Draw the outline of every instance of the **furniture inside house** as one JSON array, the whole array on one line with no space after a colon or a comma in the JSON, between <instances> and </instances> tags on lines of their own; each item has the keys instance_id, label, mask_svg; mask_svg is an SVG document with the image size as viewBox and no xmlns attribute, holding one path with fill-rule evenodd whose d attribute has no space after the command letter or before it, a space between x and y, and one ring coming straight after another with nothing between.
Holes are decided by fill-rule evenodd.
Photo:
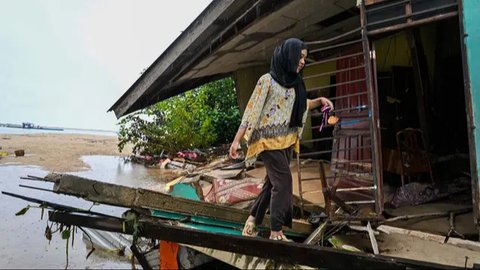
<instances>
[{"instance_id":1,"label":"furniture inside house","mask_svg":"<svg viewBox=\"0 0 480 270\"><path fill-rule=\"evenodd\" d=\"M415 176L419 176L422 174L429 174L430 179L434 184L434 180L428 153L425 148L425 144L422 131L418 129L411 128L407 128L397 132L396 136L397 146L397 151L400 161L400 171L402 186L405 184L405 178L411 179L410 178Z\"/></svg>"}]
</instances>

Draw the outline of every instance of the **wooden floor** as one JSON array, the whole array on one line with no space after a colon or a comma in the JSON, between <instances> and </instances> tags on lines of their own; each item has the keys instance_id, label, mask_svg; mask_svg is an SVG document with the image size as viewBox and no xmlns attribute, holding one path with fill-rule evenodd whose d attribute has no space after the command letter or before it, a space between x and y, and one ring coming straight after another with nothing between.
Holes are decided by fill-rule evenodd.
<instances>
[{"instance_id":1,"label":"wooden floor","mask_svg":"<svg viewBox=\"0 0 480 270\"><path fill-rule=\"evenodd\" d=\"M304 194L304 200L319 206L323 208L325 204L323 195L322 191L322 187L320 179L318 163L311 162L313 163L307 163L302 169L301 173L302 179L307 178L316 178L319 180L315 180L307 181L303 182L302 187ZM299 196L299 192L298 175L297 171L296 161L291 161L290 168L292 173L293 185L293 192L294 196ZM257 168L247 171L247 175L257 178L264 178L266 174L265 168L262 166L258 166Z\"/></svg>"}]
</instances>

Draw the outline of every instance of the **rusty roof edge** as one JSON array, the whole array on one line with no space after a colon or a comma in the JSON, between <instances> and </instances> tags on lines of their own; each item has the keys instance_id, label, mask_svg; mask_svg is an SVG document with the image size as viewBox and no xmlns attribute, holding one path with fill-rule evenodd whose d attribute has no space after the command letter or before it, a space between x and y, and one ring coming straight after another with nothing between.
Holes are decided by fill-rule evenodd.
<instances>
[{"instance_id":1,"label":"rusty roof edge","mask_svg":"<svg viewBox=\"0 0 480 270\"><path fill-rule=\"evenodd\" d=\"M134 83L108 110L108 112L113 110L117 118L123 116L130 106L139 99L144 92L154 83L156 78L167 69L172 62L175 61L178 54L184 51L194 43L204 32L207 28L212 27L213 23L231 7L236 1L234 0L214 0L207 7L187 28L147 69Z\"/></svg>"}]
</instances>

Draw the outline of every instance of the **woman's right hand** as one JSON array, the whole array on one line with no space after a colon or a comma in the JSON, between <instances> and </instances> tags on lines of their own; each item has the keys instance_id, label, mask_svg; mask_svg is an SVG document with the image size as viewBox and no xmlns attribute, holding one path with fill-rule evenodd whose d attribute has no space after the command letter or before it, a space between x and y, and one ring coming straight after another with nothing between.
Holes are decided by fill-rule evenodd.
<instances>
[{"instance_id":1,"label":"woman's right hand","mask_svg":"<svg viewBox=\"0 0 480 270\"><path fill-rule=\"evenodd\" d=\"M240 156L239 155L237 152L237 148L238 150L240 140L242 139L245 133L246 129L243 127L239 127L239 128L231 145L229 151L229 158L232 159L236 159Z\"/></svg>"},{"instance_id":2,"label":"woman's right hand","mask_svg":"<svg viewBox=\"0 0 480 270\"><path fill-rule=\"evenodd\" d=\"M239 145L238 141L234 141L231 145L229 151L229 158L232 159L237 159L239 155L237 152L237 150Z\"/></svg>"}]
</instances>

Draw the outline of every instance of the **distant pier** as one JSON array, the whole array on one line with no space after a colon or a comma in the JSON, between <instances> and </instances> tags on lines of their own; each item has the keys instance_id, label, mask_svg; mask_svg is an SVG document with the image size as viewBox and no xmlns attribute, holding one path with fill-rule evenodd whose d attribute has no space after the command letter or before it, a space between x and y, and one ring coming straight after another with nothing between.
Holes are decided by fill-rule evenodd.
<instances>
[{"instance_id":1,"label":"distant pier","mask_svg":"<svg viewBox=\"0 0 480 270\"><path fill-rule=\"evenodd\" d=\"M31 129L48 130L61 131L65 130L63 128L55 127L51 127L45 126L35 125L32 123L29 122L25 122L21 124L2 123L0 123L0 127L16 128L27 129Z\"/></svg>"}]
</instances>

